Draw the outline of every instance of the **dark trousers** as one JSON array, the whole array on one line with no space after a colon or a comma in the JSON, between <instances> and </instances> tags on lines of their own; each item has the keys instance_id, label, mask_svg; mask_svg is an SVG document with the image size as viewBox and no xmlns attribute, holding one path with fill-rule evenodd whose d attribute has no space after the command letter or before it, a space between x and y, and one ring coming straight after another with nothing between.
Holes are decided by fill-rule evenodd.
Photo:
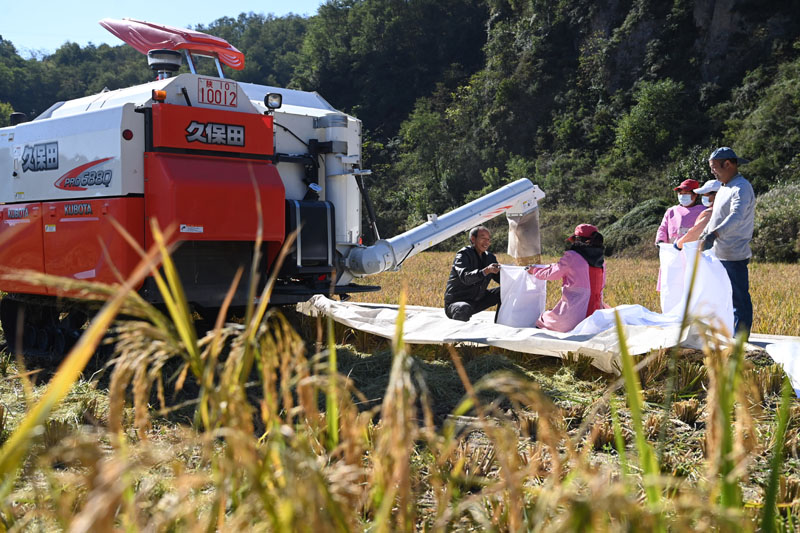
<instances>
[{"instance_id":1,"label":"dark trousers","mask_svg":"<svg viewBox=\"0 0 800 533\"><path fill-rule=\"evenodd\" d=\"M491 289L488 289L483 297L476 301L471 302L461 301L455 302L445 305L445 313L448 318L461 321L469 321L472 315L500 303L500 287L495 287Z\"/></svg>"},{"instance_id":2,"label":"dark trousers","mask_svg":"<svg viewBox=\"0 0 800 533\"><path fill-rule=\"evenodd\" d=\"M732 286L732 293L734 313L734 326L735 334L744 329L748 336L752 326L753 315L753 311L751 299L749 291L749 274L748 267L749 259L738 261L720 261L726 270Z\"/></svg>"}]
</instances>

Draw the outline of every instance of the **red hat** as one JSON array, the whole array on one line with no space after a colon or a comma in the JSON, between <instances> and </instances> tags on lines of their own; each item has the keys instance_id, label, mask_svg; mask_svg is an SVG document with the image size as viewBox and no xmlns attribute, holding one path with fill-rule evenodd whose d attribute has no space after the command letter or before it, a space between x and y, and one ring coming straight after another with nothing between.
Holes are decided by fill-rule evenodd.
<instances>
[{"instance_id":1,"label":"red hat","mask_svg":"<svg viewBox=\"0 0 800 533\"><path fill-rule=\"evenodd\" d=\"M700 187L699 181L692 179L685 179L679 186L674 188L675 191L687 191L691 192L695 189Z\"/></svg>"},{"instance_id":2,"label":"red hat","mask_svg":"<svg viewBox=\"0 0 800 533\"><path fill-rule=\"evenodd\" d=\"M588 238L598 231L597 227L593 225L589 224L580 224L574 229L574 234L570 236L567 240L571 242L575 240L575 237L581 237Z\"/></svg>"}]
</instances>

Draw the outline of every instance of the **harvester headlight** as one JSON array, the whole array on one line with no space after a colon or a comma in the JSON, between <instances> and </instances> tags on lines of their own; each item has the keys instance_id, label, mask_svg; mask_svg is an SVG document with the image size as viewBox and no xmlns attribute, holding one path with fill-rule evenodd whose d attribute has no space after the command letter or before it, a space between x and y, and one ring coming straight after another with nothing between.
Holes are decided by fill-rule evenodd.
<instances>
[{"instance_id":1,"label":"harvester headlight","mask_svg":"<svg viewBox=\"0 0 800 533\"><path fill-rule=\"evenodd\" d=\"M268 109L273 110L280 108L282 104L282 95L279 93L268 93L264 99L264 104Z\"/></svg>"}]
</instances>

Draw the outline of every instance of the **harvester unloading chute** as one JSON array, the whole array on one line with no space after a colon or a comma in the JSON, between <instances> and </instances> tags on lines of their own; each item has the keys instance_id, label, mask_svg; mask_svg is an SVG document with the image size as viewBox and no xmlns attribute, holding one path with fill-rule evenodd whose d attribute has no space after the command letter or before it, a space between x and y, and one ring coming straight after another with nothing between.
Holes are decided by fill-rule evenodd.
<instances>
[{"instance_id":1,"label":"harvester unloading chute","mask_svg":"<svg viewBox=\"0 0 800 533\"><path fill-rule=\"evenodd\" d=\"M382 239L370 247L358 248L353 249L346 259L346 268L350 274L357 277L374 274L388 270L395 270L407 259L451 237L504 213L512 220L533 215L538 208L538 201L545 197L544 191L527 179L520 179L448 213L440 217L433 216L424 224L390 239ZM527 251L538 247L538 216L535 233L529 227L525 226L527 241L534 237L537 242L528 244L523 248ZM519 236L514 236L513 241L522 249L519 245Z\"/></svg>"}]
</instances>

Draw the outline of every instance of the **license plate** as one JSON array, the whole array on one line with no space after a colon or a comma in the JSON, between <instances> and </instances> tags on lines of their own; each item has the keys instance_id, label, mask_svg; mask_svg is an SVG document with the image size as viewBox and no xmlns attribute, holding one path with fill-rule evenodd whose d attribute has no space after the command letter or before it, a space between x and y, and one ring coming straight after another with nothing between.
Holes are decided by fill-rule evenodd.
<instances>
[{"instance_id":1,"label":"license plate","mask_svg":"<svg viewBox=\"0 0 800 533\"><path fill-rule=\"evenodd\" d=\"M237 99L238 92L236 83L232 81L203 78L199 78L198 83L198 99L199 103L228 107L237 107L238 102Z\"/></svg>"}]
</instances>

